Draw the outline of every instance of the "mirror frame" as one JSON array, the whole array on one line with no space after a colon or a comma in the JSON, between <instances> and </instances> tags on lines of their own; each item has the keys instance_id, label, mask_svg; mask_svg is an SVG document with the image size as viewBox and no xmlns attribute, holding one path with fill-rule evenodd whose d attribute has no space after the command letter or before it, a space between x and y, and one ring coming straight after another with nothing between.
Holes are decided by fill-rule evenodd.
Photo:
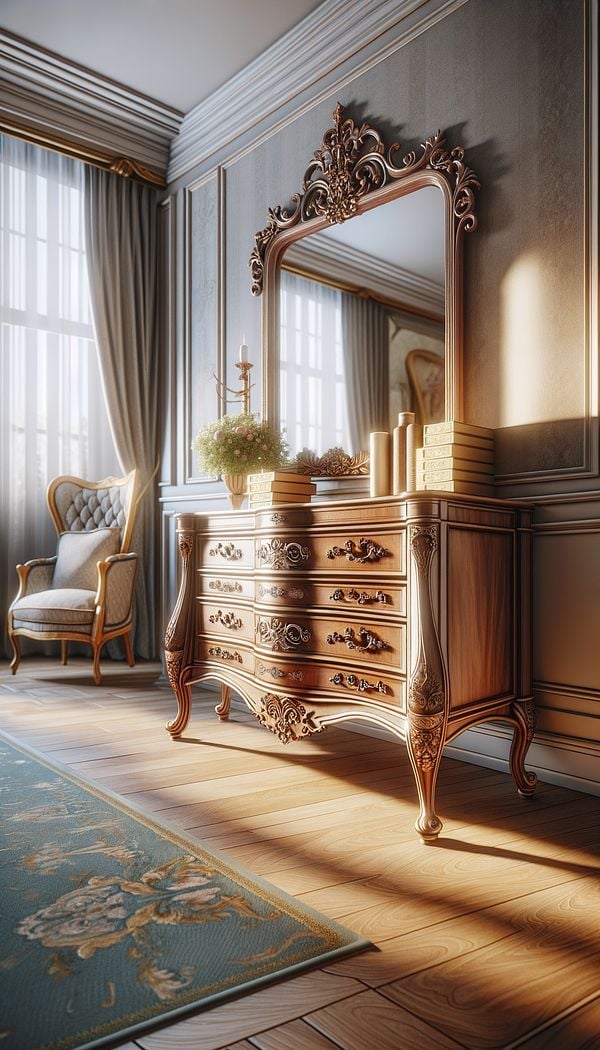
<instances>
[{"instance_id":1,"label":"mirror frame","mask_svg":"<svg viewBox=\"0 0 600 1050\"><path fill-rule=\"evenodd\" d=\"M421 144L421 152L411 151L396 164L400 144L395 142L386 149L382 135L367 122L357 126L351 117L345 117L343 107L338 103L333 114L334 125L327 130L304 175L302 191L292 195L290 208L278 206L269 210L269 223L255 235L255 245L249 260L252 276L252 294L263 295L262 316L262 392L263 418L279 426L279 386L275 380L279 367L279 263L286 248L296 240L426 186L436 186L442 191L444 202L445 307L445 418L463 422L462 358L463 354L463 234L476 230L475 192L480 186L479 180L464 161L464 149L458 146L448 149L440 131Z\"/></svg>"}]
</instances>

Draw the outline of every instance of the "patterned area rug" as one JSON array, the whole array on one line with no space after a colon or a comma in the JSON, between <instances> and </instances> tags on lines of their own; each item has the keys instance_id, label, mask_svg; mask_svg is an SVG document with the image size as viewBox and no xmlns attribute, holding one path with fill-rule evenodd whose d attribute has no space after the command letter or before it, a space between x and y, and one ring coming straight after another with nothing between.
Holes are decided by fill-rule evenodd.
<instances>
[{"instance_id":1,"label":"patterned area rug","mask_svg":"<svg viewBox=\"0 0 600 1050\"><path fill-rule=\"evenodd\" d=\"M123 1040L150 1027L289 975L369 946L368 942L213 853L153 822L112 795L85 782L0 734L0 1047L4 1050L59 1050L97 1046L121 1036Z\"/></svg>"}]
</instances>

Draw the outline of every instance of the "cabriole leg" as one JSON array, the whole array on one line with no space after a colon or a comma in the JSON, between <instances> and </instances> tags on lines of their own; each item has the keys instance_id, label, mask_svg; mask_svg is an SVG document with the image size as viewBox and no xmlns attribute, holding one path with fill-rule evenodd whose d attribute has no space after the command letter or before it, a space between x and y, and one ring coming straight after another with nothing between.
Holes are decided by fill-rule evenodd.
<instances>
[{"instance_id":1,"label":"cabriole leg","mask_svg":"<svg viewBox=\"0 0 600 1050\"><path fill-rule=\"evenodd\" d=\"M534 773L526 771L524 766L526 754L533 738L536 720L534 700L515 701L511 706L512 720L515 725L509 760L511 773L520 794L525 795L532 795L537 782L537 777Z\"/></svg>"},{"instance_id":2,"label":"cabriole leg","mask_svg":"<svg viewBox=\"0 0 600 1050\"><path fill-rule=\"evenodd\" d=\"M12 674L16 674L21 659L20 640L18 635L15 635L9 631L9 637L13 651L13 658L10 667Z\"/></svg>"},{"instance_id":3,"label":"cabriole leg","mask_svg":"<svg viewBox=\"0 0 600 1050\"><path fill-rule=\"evenodd\" d=\"M435 812L435 796L437 777L441 753L444 719L444 714L426 715L417 715L410 712L407 739L407 744L409 755L415 776L420 806L420 811L415 827L424 844L431 844L436 840L443 826L441 821Z\"/></svg>"},{"instance_id":4,"label":"cabriole leg","mask_svg":"<svg viewBox=\"0 0 600 1050\"><path fill-rule=\"evenodd\" d=\"M221 684L221 696L220 703L215 707L215 711L221 720L228 720L230 711L231 701L231 691L230 687L224 684Z\"/></svg>"},{"instance_id":5,"label":"cabriole leg","mask_svg":"<svg viewBox=\"0 0 600 1050\"><path fill-rule=\"evenodd\" d=\"M130 631L123 636L125 652L126 657L128 665L131 667L135 666L135 662Z\"/></svg>"},{"instance_id":6,"label":"cabriole leg","mask_svg":"<svg viewBox=\"0 0 600 1050\"><path fill-rule=\"evenodd\" d=\"M181 673L183 658L183 652L173 652L168 650L165 654L168 678L177 699L178 711L175 718L167 722L165 728L172 737L177 737L184 731L189 721L191 710L191 689L186 676Z\"/></svg>"}]
</instances>

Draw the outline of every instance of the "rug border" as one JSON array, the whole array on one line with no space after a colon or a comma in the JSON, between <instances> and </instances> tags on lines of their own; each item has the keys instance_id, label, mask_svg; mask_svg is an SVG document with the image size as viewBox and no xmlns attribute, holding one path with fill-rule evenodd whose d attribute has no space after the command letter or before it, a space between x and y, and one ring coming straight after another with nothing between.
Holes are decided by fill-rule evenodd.
<instances>
[{"instance_id":1,"label":"rug border","mask_svg":"<svg viewBox=\"0 0 600 1050\"><path fill-rule=\"evenodd\" d=\"M56 1043L38 1045L34 1050L86 1050L91 1050L110 1043L117 1044L145 1031L157 1030L187 1016L202 1014L209 1008L227 1001L232 1001L304 972L321 969L333 961L368 949L377 950L373 943L343 925L319 912L237 862L234 869L229 858L217 849L209 849L183 832L173 830L149 815L135 803L127 801L110 789L98 785L8 733L0 728L0 739L24 754L28 755L50 770L54 770L77 786L112 805L196 856L213 858L217 861L220 873L241 883L252 892L275 893L285 904L290 915L309 922L316 929L320 923L311 920L325 920L328 928L340 936L352 936L354 941L327 950L316 959L303 960L288 966L277 977L271 972L247 981L238 992L227 989L209 994L199 1003L184 1004L164 1012L155 1020L141 1020L118 1031L99 1036L90 1041L76 1044L66 1040Z\"/></svg>"}]
</instances>

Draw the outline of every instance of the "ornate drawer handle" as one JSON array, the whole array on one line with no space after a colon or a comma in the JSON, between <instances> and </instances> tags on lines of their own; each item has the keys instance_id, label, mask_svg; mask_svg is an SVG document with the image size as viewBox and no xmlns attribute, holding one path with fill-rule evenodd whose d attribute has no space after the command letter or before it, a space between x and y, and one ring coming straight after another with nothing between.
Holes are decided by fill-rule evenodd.
<instances>
[{"instance_id":1,"label":"ornate drawer handle","mask_svg":"<svg viewBox=\"0 0 600 1050\"><path fill-rule=\"evenodd\" d=\"M299 588L287 588L274 585L268 587L261 584L259 587L259 596L262 597L269 595L273 597L282 597L287 595L292 598L299 599L304 598L304 592Z\"/></svg>"},{"instance_id":2,"label":"ornate drawer handle","mask_svg":"<svg viewBox=\"0 0 600 1050\"><path fill-rule=\"evenodd\" d=\"M290 651L297 648L303 643L308 642L312 636L310 630L293 623L288 623L278 618L271 618L270 620L260 619L257 623L256 632L263 644L275 651Z\"/></svg>"},{"instance_id":3,"label":"ornate drawer handle","mask_svg":"<svg viewBox=\"0 0 600 1050\"><path fill-rule=\"evenodd\" d=\"M209 554L213 557L220 556L227 560L231 561L240 559L242 556L242 551L240 548L236 548L234 544L230 542L225 544L218 542L216 547L209 549Z\"/></svg>"},{"instance_id":4,"label":"ornate drawer handle","mask_svg":"<svg viewBox=\"0 0 600 1050\"><path fill-rule=\"evenodd\" d=\"M309 547L294 541L287 542L277 539L273 539L262 544L257 549L257 558L266 565L276 569L292 568L309 559L311 555L311 551Z\"/></svg>"},{"instance_id":5,"label":"ornate drawer handle","mask_svg":"<svg viewBox=\"0 0 600 1050\"><path fill-rule=\"evenodd\" d=\"M242 663L243 659L239 652L235 651L230 651L217 646L218 647L212 647L208 649L208 655L217 657L224 660Z\"/></svg>"},{"instance_id":6,"label":"ornate drawer handle","mask_svg":"<svg viewBox=\"0 0 600 1050\"><path fill-rule=\"evenodd\" d=\"M391 555L390 551L371 540L361 538L357 545L350 539L346 541L343 547L335 546L326 552L329 560L339 556L345 556L348 561L361 563L378 561L382 558Z\"/></svg>"},{"instance_id":7,"label":"ornate drawer handle","mask_svg":"<svg viewBox=\"0 0 600 1050\"><path fill-rule=\"evenodd\" d=\"M350 649L362 652L370 652L390 649L391 646L372 632L363 627L360 627L356 636L353 628L347 627L342 634L335 632L327 636L327 642L332 645L338 642L342 642Z\"/></svg>"},{"instance_id":8,"label":"ornate drawer handle","mask_svg":"<svg viewBox=\"0 0 600 1050\"><path fill-rule=\"evenodd\" d=\"M234 613L230 612L225 614L219 609L216 613L209 616L209 621L214 624L219 623L229 629L235 630L241 627L243 622L240 618L236 617Z\"/></svg>"},{"instance_id":9,"label":"ornate drawer handle","mask_svg":"<svg viewBox=\"0 0 600 1050\"><path fill-rule=\"evenodd\" d=\"M301 681L305 678L303 672L298 670L294 671L285 671L276 667L267 667L261 663L258 666L258 670L259 674L270 674L275 679L282 679L287 678L293 681Z\"/></svg>"},{"instance_id":10,"label":"ornate drawer handle","mask_svg":"<svg viewBox=\"0 0 600 1050\"><path fill-rule=\"evenodd\" d=\"M380 694L385 694L389 693L389 689L387 685L380 680L376 683L370 682L353 674L347 675L346 680L343 674L338 672L329 679L332 684L345 686L343 687L354 689L359 692L370 692L375 691Z\"/></svg>"},{"instance_id":11,"label":"ornate drawer handle","mask_svg":"<svg viewBox=\"0 0 600 1050\"><path fill-rule=\"evenodd\" d=\"M347 594L341 589L336 589L330 596L330 600L337 601L343 601L347 598L350 601L355 601L361 605L377 602L383 604L388 604L389 600L388 596L380 590L376 591L374 595L364 591L360 592L354 589L349 590Z\"/></svg>"},{"instance_id":12,"label":"ornate drawer handle","mask_svg":"<svg viewBox=\"0 0 600 1050\"><path fill-rule=\"evenodd\" d=\"M210 589L225 593L242 592L243 589L241 585L238 581L226 581L218 579L214 580L210 580L208 585Z\"/></svg>"}]
</instances>

